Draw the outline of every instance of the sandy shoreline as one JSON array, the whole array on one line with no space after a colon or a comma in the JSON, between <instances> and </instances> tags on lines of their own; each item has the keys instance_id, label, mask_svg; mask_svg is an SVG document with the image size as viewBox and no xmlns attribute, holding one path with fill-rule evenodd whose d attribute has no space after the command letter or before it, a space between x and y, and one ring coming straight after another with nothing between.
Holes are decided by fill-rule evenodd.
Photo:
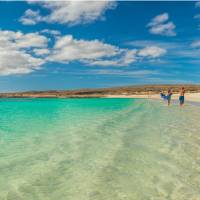
<instances>
[{"instance_id":1,"label":"sandy shoreline","mask_svg":"<svg viewBox=\"0 0 200 200\"><path fill-rule=\"evenodd\" d=\"M161 99L159 94L143 95L139 95L140 94L136 95L108 95L104 97L107 98L137 98L152 99ZM186 101L195 102L200 102L200 93L185 93L185 99ZM179 98L179 94L173 94L172 99L173 100L178 100Z\"/></svg>"},{"instance_id":2,"label":"sandy shoreline","mask_svg":"<svg viewBox=\"0 0 200 200\"><path fill-rule=\"evenodd\" d=\"M71 95L67 96L63 95L59 96L47 94L28 94L24 94L22 95L12 95L4 96L0 97L0 98L4 99L2 98L58 98L62 99L69 98L129 98L148 99L154 99L161 100L160 94L130 94L132 95L127 94L123 94L117 95L113 94L107 95L95 95L97 94L91 95ZM193 93L185 93L185 101L188 102L193 102L200 103L200 92L196 93L195 92ZM175 94L173 94L172 99L173 100L177 101L179 98L179 94L177 93Z\"/></svg>"}]
</instances>

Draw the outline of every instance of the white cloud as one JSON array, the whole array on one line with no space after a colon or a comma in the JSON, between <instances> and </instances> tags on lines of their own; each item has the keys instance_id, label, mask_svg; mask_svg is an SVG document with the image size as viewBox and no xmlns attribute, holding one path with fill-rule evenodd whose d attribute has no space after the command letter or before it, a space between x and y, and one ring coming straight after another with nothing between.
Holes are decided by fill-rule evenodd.
<instances>
[{"instance_id":1,"label":"white cloud","mask_svg":"<svg viewBox=\"0 0 200 200\"><path fill-rule=\"evenodd\" d=\"M140 57L146 58L148 59L157 58L165 54L166 50L162 48L155 46L149 46L139 50L133 49L127 49L116 47L116 46L104 43L98 40L79 40L75 39L72 35L68 35L61 37L57 38L57 40L52 50L51 55L49 55L48 60L53 62L68 63L74 61L78 61L88 65L111 66L127 66L135 62L137 62L137 58Z\"/></svg>"},{"instance_id":2,"label":"white cloud","mask_svg":"<svg viewBox=\"0 0 200 200\"><path fill-rule=\"evenodd\" d=\"M0 75L22 74L26 74L38 69L40 69L40 66L45 63L44 62L42 59L33 57L31 55L18 50L8 49L3 48L3 50L0 46Z\"/></svg>"},{"instance_id":3,"label":"white cloud","mask_svg":"<svg viewBox=\"0 0 200 200\"><path fill-rule=\"evenodd\" d=\"M136 55L137 51L135 50L127 50L121 60L121 61L123 64L124 65L128 65L136 61Z\"/></svg>"},{"instance_id":4,"label":"white cloud","mask_svg":"<svg viewBox=\"0 0 200 200\"><path fill-rule=\"evenodd\" d=\"M174 23L170 21L169 23L168 21L169 17L168 13L164 13L162 14L157 16L152 19L151 22L146 26L150 28L149 31L150 33L158 35L170 36L174 36L176 35L175 31L175 27Z\"/></svg>"},{"instance_id":5,"label":"white cloud","mask_svg":"<svg viewBox=\"0 0 200 200\"><path fill-rule=\"evenodd\" d=\"M80 1L42 1L44 2L40 1L39 2L35 2L33 3L38 3L42 8L46 9L51 13L48 15L44 16L40 15L40 11L27 10L21 18L20 20L23 24L28 25L33 25L40 22L55 23L74 25L79 24L83 24L90 23L96 20L101 19L102 19L106 10L110 9L114 9L116 6L116 2L114 1L92 1L88 2Z\"/></svg>"},{"instance_id":6,"label":"white cloud","mask_svg":"<svg viewBox=\"0 0 200 200\"><path fill-rule=\"evenodd\" d=\"M78 40L74 38L70 35L65 35L67 36L60 37L56 42L52 50L52 54L49 56L49 60L55 62L67 63L73 61L78 61L84 63L88 65L111 66L126 66L136 61L136 53L137 51L133 49L129 50L130 49L122 49L113 45L107 44L102 42L98 40Z\"/></svg>"},{"instance_id":7,"label":"white cloud","mask_svg":"<svg viewBox=\"0 0 200 200\"><path fill-rule=\"evenodd\" d=\"M39 31L42 33L52 35L57 36L61 35L61 32L57 30L47 29L43 29L45 30Z\"/></svg>"},{"instance_id":8,"label":"white cloud","mask_svg":"<svg viewBox=\"0 0 200 200\"><path fill-rule=\"evenodd\" d=\"M40 12L38 11L34 11L30 9L26 10L24 14L20 19L19 21L23 24L26 25L34 25L38 22L42 21L42 17L40 16Z\"/></svg>"},{"instance_id":9,"label":"white cloud","mask_svg":"<svg viewBox=\"0 0 200 200\"><path fill-rule=\"evenodd\" d=\"M0 31L0 40L3 41L9 42L9 43L18 48L24 48L41 47L46 47L48 42L48 40L45 36L41 35L38 33L33 33L23 34L22 32L18 31L17 32L11 31Z\"/></svg>"},{"instance_id":10,"label":"white cloud","mask_svg":"<svg viewBox=\"0 0 200 200\"><path fill-rule=\"evenodd\" d=\"M168 13L164 13L162 14L157 16L152 19L152 21L147 25L152 26L156 25L166 22L169 18L169 17Z\"/></svg>"},{"instance_id":11,"label":"white cloud","mask_svg":"<svg viewBox=\"0 0 200 200\"><path fill-rule=\"evenodd\" d=\"M33 49L33 53L34 51L35 55L40 56L46 55L50 53L50 50L48 49Z\"/></svg>"},{"instance_id":12,"label":"white cloud","mask_svg":"<svg viewBox=\"0 0 200 200\"><path fill-rule=\"evenodd\" d=\"M42 65L46 62L41 58L33 56L30 52L30 51L36 47L43 47L47 46L47 38L38 34L38 33L23 34L22 32L6 31L0 31L0 75L20 74L24 74L32 72L32 71L40 69L41 65Z\"/></svg>"},{"instance_id":13,"label":"white cloud","mask_svg":"<svg viewBox=\"0 0 200 200\"><path fill-rule=\"evenodd\" d=\"M96 66L128 66L138 61L139 57L145 59L150 59L159 57L165 54L167 52L163 49L155 46L146 47L142 49L130 49L120 48L116 46L109 44L103 42L98 40L91 40L75 39L72 35L58 36L52 41L54 42L52 48L49 47L48 38L38 33L29 33L25 34L19 31L18 32L10 31L0 31L0 75L21 74L26 74L32 72L36 70L41 69L42 65L48 62L62 63L66 64L75 61L77 61L85 65Z\"/></svg>"},{"instance_id":14,"label":"white cloud","mask_svg":"<svg viewBox=\"0 0 200 200\"><path fill-rule=\"evenodd\" d=\"M146 47L140 50L139 49L138 55L144 57L158 58L159 57L165 54L166 54L167 51L165 49L155 46L148 46L150 47Z\"/></svg>"},{"instance_id":15,"label":"white cloud","mask_svg":"<svg viewBox=\"0 0 200 200\"><path fill-rule=\"evenodd\" d=\"M160 24L156 26L151 27L150 31L153 35L154 34L169 36L174 36L177 34L174 32L175 26L173 23L174 22L170 22L165 24Z\"/></svg>"},{"instance_id":16,"label":"white cloud","mask_svg":"<svg viewBox=\"0 0 200 200\"><path fill-rule=\"evenodd\" d=\"M72 35L65 35L67 36L60 37L56 42L53 48L52 55L48 58L52 61L68 63L68 62L77 60L81 61L82 60L91 60L115 56L119 54L120 50L119 48L112 45L107 44L103 43L98 40L90 40L92 41L84 40L80 40L74 39Z\"/></svg>"},{"instance_id":17,"label":"white cloud","mask_svg":"<svg viewBox=\"0 0 200 200\"><path fill-rule=\"evenodd\" d=\"M102 59L93 61L85 62L90 65L109 66L128 66L128 65L133 63L136 62L136 55L137 51L135 50L121 49L117 57L111 58L110 60L106 59Z\"/></svg>"},{"instance_id":18,"label":"white cloud","mask_svg":"<svg viewBox=\"0 0 200 200\"><path fill-rule=\"evenodd\" d=\"M193 61L199 58L200 56L200 44L199 40L194 41L190 44L187 40L183 41L170 42L170 43L166 41L152 40L137 40L135 41L131 41L126 43L127 45L132 46L135 48L143 48L151 46L156 46L161 48L167 51L167 55L165 57L165 61L163 60L165 62L170 62L171 64L171 65L175 63L178 56L180 58L185 62L185 58L189 58L193 60ZM158 60L155 61L158 62Z\"/></svg>"},{"instance_id":19,"label":"white cloud","mask_svg":"<svg viewBox=\"0 0 200 200\"><path fill-rule=\"evenodd\" d=\"M107 66L118 66L118 62L115 60L98 60L94 61L90 62L92 61L88 62L85 62L90 65Z\"/></svg>"}]
</instances>

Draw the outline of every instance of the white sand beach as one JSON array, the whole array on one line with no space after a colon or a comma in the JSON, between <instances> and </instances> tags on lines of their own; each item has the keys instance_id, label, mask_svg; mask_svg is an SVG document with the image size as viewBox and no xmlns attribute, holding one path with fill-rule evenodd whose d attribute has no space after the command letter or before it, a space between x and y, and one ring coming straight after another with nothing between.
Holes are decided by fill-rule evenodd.
<instances>
[{"instance_id":1,"label":"white sand beach","mask_svg":"<svg viewBox=\"0 0 200 200\"><path fill-rule=\"evenodd\" d=\"M160 99L160 94L156 94L144 95L137 94L135 95L108 95L104 97L109 98L138 98L153 99ZM200 93L185 93L185 99L186 101L195 102L200 102ZM178 100L179 96L179 94L173 94L172 99L174 100Z\"/></svg>"}]
</instances>

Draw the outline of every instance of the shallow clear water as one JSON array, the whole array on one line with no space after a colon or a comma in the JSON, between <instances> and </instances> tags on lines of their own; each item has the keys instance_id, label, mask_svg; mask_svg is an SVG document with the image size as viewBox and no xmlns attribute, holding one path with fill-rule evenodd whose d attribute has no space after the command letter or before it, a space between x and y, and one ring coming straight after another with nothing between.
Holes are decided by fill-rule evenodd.
<instances>
[{"instance_id":1,"label":"shallow clear water","mask_svg":"<svg viewBox=\"0 0 200 200\"><path fill-rule=\"evenodd\" d=\"M163 103L156 101L129 99L1 99L0 104L0 199L17 200L102 200L200 200L200 107L187 105L182 109L175 104L168 108Z\"/></svg>"}]
</instances>

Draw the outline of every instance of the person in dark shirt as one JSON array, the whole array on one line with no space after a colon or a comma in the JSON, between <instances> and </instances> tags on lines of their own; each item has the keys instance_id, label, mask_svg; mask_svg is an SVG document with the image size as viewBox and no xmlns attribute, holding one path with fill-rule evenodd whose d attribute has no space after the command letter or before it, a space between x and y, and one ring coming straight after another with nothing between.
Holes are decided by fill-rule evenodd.
<instances>
[{"instance_id":1,"label":"person in dark shirt","mask_svg":"<svg viewBox=\"0 0 200 200\"><path fill-rule=\"evenodd\" d=\"M179 95L179 98L180 106L183 106L184 104L185 98L184 97L185 91L184 87L181 87Z\"/></svg>"}]
</instances>

